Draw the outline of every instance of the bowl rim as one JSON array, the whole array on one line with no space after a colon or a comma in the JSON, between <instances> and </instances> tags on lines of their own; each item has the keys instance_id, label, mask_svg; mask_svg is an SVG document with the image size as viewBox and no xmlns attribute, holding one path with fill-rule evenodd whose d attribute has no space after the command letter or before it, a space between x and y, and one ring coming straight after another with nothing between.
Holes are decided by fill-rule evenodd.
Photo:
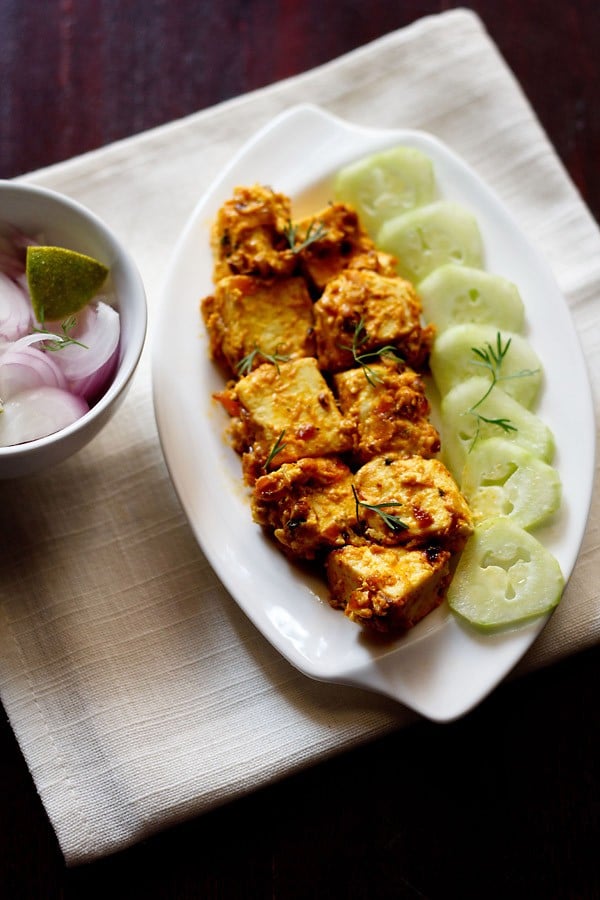
<instances>
[{"instance_id":1,"label":"bowl rim","mask_svg":"<svg viewBox=\"0 0 600 900\"><path fill-rule=\"evenodd\" d=\"M73 437L79 432L86 430L92 422L105 416L109 407L121 396L129 384L139 363L146 340L148 327L148 311L146 291L140 272L131 254L109 226L97 214L80 202L65 194L53 189L23 181L0 179L0 197L12 193L16 196L20 193L39 198L66 209L77 218L86 222L110 251L128 288L135 298L136 314L132 318L135 324L126 347L121 346L118 365L110 384L105 392L84 415L69 425L49 435L25 443L0 447L0 467L4 460L22 458ZM0 218L0 226L11 224L9 219Z\"/></svg>"}]
</instances>

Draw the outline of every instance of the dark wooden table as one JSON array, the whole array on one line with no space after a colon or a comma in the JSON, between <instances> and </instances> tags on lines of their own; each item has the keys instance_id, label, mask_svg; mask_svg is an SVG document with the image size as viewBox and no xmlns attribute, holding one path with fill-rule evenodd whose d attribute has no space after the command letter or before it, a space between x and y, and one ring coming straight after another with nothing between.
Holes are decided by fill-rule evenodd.
<instances>
[{"instance_id":1,"label":"dark wooden table","mask_svg":"<svg viewBox=\"0 0 600 900\"><path fill-rule=\"evenodd\" d=\"M599 898L599 654L595 649L502 686L475 711L451 725L418 724L332 760L92 865L68 870L5 715L0 723L0 898L268 898ZM0 177L8 178L76 155L318 65L420 17L459 5L449 2L371 0L338 2L270 0L0 0ZM484 0L469 4L482 18L528 96L563 161L596 218L600 219L600 22L596 0Z\"/></svg>"}]
</instances>

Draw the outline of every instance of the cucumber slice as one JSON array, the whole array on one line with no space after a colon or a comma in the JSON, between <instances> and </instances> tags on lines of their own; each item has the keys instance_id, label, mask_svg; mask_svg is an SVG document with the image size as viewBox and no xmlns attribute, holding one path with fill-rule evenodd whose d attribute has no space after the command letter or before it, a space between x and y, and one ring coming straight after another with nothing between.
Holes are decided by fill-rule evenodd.
<instances>
[{"instance_id":1,"label":"cucumber slice","mask_svg":"<svg viewBox=\"0 0 600 900\"><path fill-rule=\"evenodd\" d=\"M483 244L477 221L471 212L459 204L449 201L438 201L415 209L384 223L379 231L376 242L380 249L395 256L398 262L397 272L414 283L418 283L435 269L448 263L477 267L483 266Z\"/></svg>"},{"instance_id":2,"label":"cucumber slice","mask_svg":"<svg viewBox=\"0 0 600 900\"><path fill-rule=\"evenodd\" d=\"M435 323L438 334L457 324L472 323L495 325L502 331L521 332L524 324L524 307L518 288L506 278L475 268L450 263L435 270L419 284L419 292L426 321Z\"/></svg>"},{"instance_id":3,"label":"cucumber slice","mask_svg":"<svg viewBox=\"0 0 600 900\"><path fill-rule=\"evenodd\" d=\"M334 179L334 193L335 199L353 206L369 234L374 238L384 222L418 206L432 202L435 196L435 179L432 161L418 149L401 146L373 154L340 170Z\"/></svg>"},{"instance_id":4,"label":"cucumber slice","mask_svg":"<svg viewBox=\"0 0 600 900\"><path fill-rule=\"evenodd\" d=\"M561 484L559 475L555 469L519 445L501 438L489 438L478 442L468 456L463 470L460 488L470 507L474 520L478 523L495 517L504 516L523 529L530 530L540 526L548 521L561 506Z\"/></svg>"},{"instance_id":5,"label":"cucumber slice","mask_svg":"<svg viewBox=\"0 0 600 900\"><path fill-rule=\"evenodd\" d=\"M447 595L449 606L456 614L480 630L491 631L515 626L548 613L559 603L564 587L564 581L558 562L546 548L530 534L505 518L493 518L476 527L461 556Z\"/></svg>"},{"instance_id":6,"label":"cucumber slice","mask_svg":"<svg viewBox=\"0 0 600 900\"><path fill-rule=\"evenodd\" d=\"M462 480L462 472L470 450L474 449L478 442L490 437L500 437L524 447L537 457L548 463L552 461L555 445L552 432L540 418L517 402L498 386L494 387L485 399L479 403L489 389L489 382L483 377L474 377L458 384L442 399L441 408L442 453L447 466L458 481Z\"/></svg>"},{"instance_id":7,"label":"cucumber slice","mask_svg":"<svg viewBox=\"0 0 600 900\"><path fill-rule=\"evenodd\" d=\"M531 409L538 397L542 379L542 364L528 341L520 335L512 333L502 333L493 325L461 324L446 330L436 338L430 357L430 368L441 396L445 395L457 384L471 377L480 375L491 383L493 367L499 385L507 393L524 406ZM487 358L482 360L481 353Z\"/></svg>"}]
</instances>

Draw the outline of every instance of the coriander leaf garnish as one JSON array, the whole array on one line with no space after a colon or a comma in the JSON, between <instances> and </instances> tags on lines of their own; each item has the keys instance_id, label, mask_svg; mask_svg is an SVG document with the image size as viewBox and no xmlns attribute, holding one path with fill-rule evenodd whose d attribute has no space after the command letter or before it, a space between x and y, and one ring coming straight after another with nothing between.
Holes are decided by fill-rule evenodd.
<instances>
[{"instance_id":1,"label":"coriander leaf garnish","mask_svg":"<svg viewBox=\"0 0 600 900\"><path fill-rule=\"evenodd\" d=\"M68 333L73 330L77 323L76 315L71 315L64 320L61 324L61 332L53 339L48 339L44 344L46 349L53 352L59 351L70 345L76 345L88 350L88 346L74 338ZM45 327L43 314L40 323L41 327L32 329L33 333L45 334L49 333Z\"/></svg>"},{"instance_id":2,"label":"coriander leaf garnish","mask_svg":"<svg viewBox=\"0 0 600 900\"><path fill-rule=\"evenodd\" d=\"M475 355L476 359L472 361L473 365L482 367L488 370L491 376L490 385L479 400L468 411L477 418L477 429L469 448L469 452L473 449L479 437L481 422L499 427L506 433L518 431L516 427L507 418L496 418L486 417L477 410L499 382L511 379L525 377L535 374L538 370L524 369L508 375L501 374L501 369L511 345L511 340L510 336L503 345L501 332L497 332L495 347L489 342L482 347L471 347L472 351Z\"/></svg>"},{"instance_id":3,"label":"coriander leaf garnish","mask_svg":"<svg viewBox=\"0 0 600 900\"><path fill-rule=\"evenodd\" d=\"M393 500L375 504L368 503L359 499L358 494L353 484L352 491L354 496L356 507L356 514L357 522L360 518L360 508L365 508L375 513L380 516L386 526L393 532L398 532L408 530L409 526L396 515L385 512L386 508L393 507L397 507L401 505L398 501Z\"/></svg>"},{"instance_id":4,"label":"coriander leaf garnish","mask_svg":"<svg viewBox=\"0 0 600 900\"><path fill-rule=\"evenodd\" d=\"M282 441L285 434L285 429L283 429L279 435L276 441L272 447L268 455L263 467L265 471L267 471L274 458L288 445Z\"/></svg>"},{"instance_id":5,"label":"coriander leaf garnish","mask_svg":"<svg viewBox=\"0 0 600 900\"><path fill-rule=\"evenodd\" d=\"M364 319L361 317L355 328L351 346L343 346L340 348L351 352L354 360L362 369L369 384L374 385L383 381L374 370L368 365L367 360L380 359L386 356L392 356L400 362L404 361L403 357L395 346L391 345L386 345L376 350L360 353L360 348L368 339L368 335L364 325Z\"/></svg>"},{"instance_id":6,"label":"coriander leaf garnish","mask_svg":"<svg viewBox=\"0 0 600 900\"><path fill-rule=\"evenodd\" d=\"M262 350L257 345L253 350L239 361L236 366L237 372L241 375L247 375L252 369L257 356L262 357L265 361L274 364L279 373L279 368L278 363L288 361L290 356L278 354L277 352L270 354Z\"/></svg>"},{"instance_id":7,"label":"coriander leaf garnish","mask_svg":"<svg viewBox=\"0 0 600 900\"><path fill-rule=\"evenodd\" d=\"M309 225L304 238L300 243L296 243L297 238L298 226L289 221L285 230L285 235L291 250L295 254L300 252L311 244L327 236L328 230L323 223L313 220Z\"/></svg>"}]
</instances>

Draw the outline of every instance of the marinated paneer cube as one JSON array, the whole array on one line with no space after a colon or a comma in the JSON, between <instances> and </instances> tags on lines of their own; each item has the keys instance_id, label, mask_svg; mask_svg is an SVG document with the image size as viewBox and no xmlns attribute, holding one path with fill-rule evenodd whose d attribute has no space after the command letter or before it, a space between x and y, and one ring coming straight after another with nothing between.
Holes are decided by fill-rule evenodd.
<instances>
[{"instance_id":1,"label":"marinated paneer cube","mask_svg":"<svg viewBox=\"0 0 600 900\"><path fill-rule=\"evenodd\" d=\"M249 274L263 277L291 275L297 266L297 260L290 244L291 200L286 196L260 184L249 187L236 187L231 198L222 205L218 212L211 231L211 246L214 258L214 282L218 282L221 278L231 274Z\"/></svg>"},{"instance_id":2,"label":"marinated paneer cube","mask_svg":"<svg viewBox=\"0 0 600 900\"><path fill-rule=\"evenodd\" d=\"M352 448L351 425L342 417L333 394L319 369L315 358L307 357L275 366L268 363L261 365L226 390L214 395L235 418L231 431L232 444L243 456L243 466L246 479L251 485L263 471L275 469L285 462L293 462L304 457L326 456L343 453Z\"/></svg>"},{"instance_id":3,"label":"marinated paneer cube","mask_svg":"<svg viewBox=\"0 0 600 900\"><path fill-rule=\"evenodd\" d=\"M202 304L202 312L209 337L211 356L235 375L242 375L268 361L277 362L314 354L313 304L304 280L299 277L263 279L245 275L225 277L217 283L213 297L205 298Z\"/></svg>"},{"instance_id":4,"label":"marinated paneer cube","mask_svg":"<svg viewBox=\"0 0 600 900\"><path fill-rule=\"evenodd\" d=\"M357 546L347 545L330 553L325 562L331 605L344 610L346 616L358 624L380 632L408 630L443 602L450 579L450 552L435 546L413 549L398 547L383 547L373 543Z\"/></svg>"},{"instance_id":5,"label":"marinated paneer cube","mask_svg":"<svg viewBox=\"0 0 600 900\"><path fill-rule=\"evenodd\" d=\"M358 357L370 363L377 361L377 352L390 346L395 348L409 367L423 372L427 367L434 331L431 326L423 327L421 321L421 303L412 285L402 278L385 276L370 270L347 269L329 282L314 308L319 367L328 372L338 372L356 366Z\"/></svg>"},{"instance_id":6,"label":"marinated paneer cube","mask_svg":"<svg viewBox=\"0 0 600 900\"><path fill-rule=\"evenodd\" d=\"M356 509L352 491L352 472L340 459L321 457L301 459L293 463L285 463L275 470L259 477L254 486L252 508L254 520L267 529L275 538L290 557L301 559L314 559L325 551L345 545L350 531L356 523Z\"/></svg>"},{"instance_id":7,"label":"marinated paneer cube","mask_svg":"<svg viewBox=\"0 0 600 900\"><path fill-rule=\"evenodd\" d=\"M433 370L434 325L423 325L422 302L412 283L398 274L397 258L377 248L352 207L338 201L305 219L292 219L290 198L260 185L237 188L219 211L211 233L215 288L200 304L212 357L231 380L214 396L230 416L228 432L231 445L241 458L243 478L249 490L253 519L290 560L315 564L328 579L330 602L358 624L379 632L401 632L413 626L443 602L452 576L454 557L462 551L473 530L472 515L449 470L438 458L441 437L432 422L423 376Z\"/></svg>"},{"instance_id":8,"label":"marinated paneer cube","mask_svg":"<svg viewBox=\"0 0 600 900\"><path fill-rule=\"evenodd\" d=\"M385 455L369 461L356 473L354 483L360 510L359 532L368 540L384 545L399 545L422 546L434 543L454 552L460 551L473 531L473 523L469 508L457 485L447 469L439 459L426 459L419 456L407 457Z\"/></svg>"},{"instance_id":9,"label":"marinated paneer cube","mask_svg":"<svg viewBox=\"0 0 600 900\"><path fill-rule=\"evenodd\" d=\"M430 407L423 380L414 370L390 361L372 364L368 369L354 368L334 375L333 382L339 405L343 415L353 423L354 442L353 455L358 464L364 463L376 456L393 452L406 456L420 455L426 457L434 456L440 449L440 437L438 431L429 421Z\"/></svg>"},{"instance_id":10,"label":"marinated paneer cube","mask_svg":"<svg viewBox=\"0 0 600 900\"><path fill-rule=\"evenodd\" d=\"M395 274L395 259L390 255L376 250L374 242L363 228L355 211L342 203L332 203L317 214L295 223L295 244L303 273L314 289L316 294L320 294L329 280L348 267L372 269L391 276Z\"/></svg>"}]
</instances>

